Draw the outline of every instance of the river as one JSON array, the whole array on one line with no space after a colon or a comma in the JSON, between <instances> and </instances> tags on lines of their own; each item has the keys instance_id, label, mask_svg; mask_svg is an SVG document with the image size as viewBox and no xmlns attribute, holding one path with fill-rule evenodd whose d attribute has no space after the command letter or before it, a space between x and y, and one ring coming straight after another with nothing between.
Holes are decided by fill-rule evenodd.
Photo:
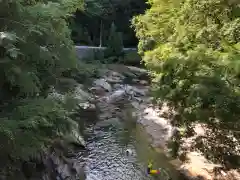
<instances>
[{"instance_id":1,"label":"river","mask_svg":"<svg viewBox=\"0 0 240 180\"><path fill-rule=\"evenodd\" d=\"M135 67L118 67L110 67L118 71L104 71L104 77L93 82L94 86L91 91L96 100L93 111L88 111L84 108L76 117L80 124L81 132L86 143L86 151L80 150L75 153L73 159L75 169L81 166L84 171L84 177L75 177L74 180L149 180L153 179L160 180L182 180L179 175L174 165L172 164L173 160L167 157L162 149L155 150L150 144L149 137L145 128L139 123L139 119L144 118L141 112L148 107L149 99L148 95L149 87L145 81L140 83L140 78L146 78L146 71ZM160 174L154 176L147 175L147 167L150 160L153 164L153 168L160 169ZM168 134L160 128L151 127L150 131L156 131L157 138L164 142L164 138ZM89 93L82 93L82 91L77 91L77 95L83 95ZM130 155L125 154L127 149L131 151ZM146 118L144 122L152 122L152 120ZM158 121L158 117L151 117ZM120 70L124 71L119 74ZM151 123L151 125L155 126L155 124ZM77 176L81 174L79 172ZM157 126L162 126L158 124Z\"/></svg>"},{"instance_id":2,"label":"river","mask_svg":"<svg viewBox=\"0 0 240 180\"><path fill-rule=\"evenodd\" d=\"M171 160L162 152L158 152L153 149L148 142L148 137L144 129L141 125L134 123L124 122L114 118L104 122L101 121L94 124L90 124L85 130L84 134L87 142L87 146L88 152L85 158L85 166L86 180L147 180L156 179L167 180L166 175L162 171L159 175L155 177L151 177L146 174L146 168L149 160L152 160L153 164L155 168L164 168L167 172L169 176L169 179L175 180L179 180L178 173L170 162ZM126 150L130 149L132 153L127 157ZM164 178L162 175L160 174L164 174Z\"/></svg>"}]
</instances>

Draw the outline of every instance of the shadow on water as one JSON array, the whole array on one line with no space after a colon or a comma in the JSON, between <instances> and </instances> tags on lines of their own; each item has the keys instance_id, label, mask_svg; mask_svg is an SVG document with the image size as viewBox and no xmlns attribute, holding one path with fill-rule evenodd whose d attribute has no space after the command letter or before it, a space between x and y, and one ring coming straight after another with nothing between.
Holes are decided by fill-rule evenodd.
<instances>
[{"instance_id":1,"label":"shadow on water","mask_svg":"<svg viewBox=\"0 0 240 180\"><path fill-rule=\"evenodd\" d=\"M153 167L157 168L161 168L165 170L169 175L169 176L172 180L176 180L180 179L179 174L172 163L173 161L173 159L171 159L168 157L166 155L163 150L164 149L158 149L158 151L152 147L149 143L149 137L145 130L141 125L137 125L135 131L135 140L136 138L135 148L137 152L138 156L138 159L146 166L149 161L150 161L153 163ZM154 178L157 179L161 179L160 177L158 178Z\"/></svg>"},{"instance_id":2,"label":"shadow on water","mask_svg":"<svg viewBox=\"0 0 240 180\"><path fill-rule=\"evenodd\" d=\"M148 136L144 128L140 125L133 121L129 121L122 119L113 118L112 120L108 120L104 123L100 121L100 122L91 127L85 132L87 139L87 146L89 153L86 163L85 169L87 178L85 180L93 180L97 179L102 180L148 180L155 179L168 180L160 175L153 177L149 177L146 172L147 165L150 159L151 160L154 168L163 168L169 173L170 179L174 180L178 180L180 179L177 172L172 164L170 159L162 152L158 152L151 147L148 140ZM126 150L130 148L133 154L129 156L126 155Z\"/></svg>"},{"instance_id":3,"label":"shadow on water","mask_svg":"<svg viewBox=\"0 0 240 180\"><path fill-rule=\"evenodd\" d=\"M145 167L147 167L148 163L151 162L153 163L153 167L157 169L160 168L164 169L168 174L170 179L174 180L178 180L179 178L179 174L172 163L174 160L167 157L163 150L164 149L158 149L158 151L151 146L149 142L149 136L146 132L143 126L132 122L124 122L124 127L122 131L120 131L118 138L121 144L127 147L128 147L129 144L134 144L134 148L136 152L137 156L137 160L139 164L141 164ZM158 179L165 180L163 179L162 179L161 175L154 177L154 179Z\"/></svg>"}]
</instances>

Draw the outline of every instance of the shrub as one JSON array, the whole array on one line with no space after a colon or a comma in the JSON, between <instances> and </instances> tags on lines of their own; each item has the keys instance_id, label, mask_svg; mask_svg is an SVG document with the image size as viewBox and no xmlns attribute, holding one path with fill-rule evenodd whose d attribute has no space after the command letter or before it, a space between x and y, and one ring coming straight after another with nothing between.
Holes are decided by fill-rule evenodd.
<instances>
[{"instance_id":1,"label":"shrub","mask_svg":"<svg viewBox=\"0 0 240 180\"><path fill-rule=\"evenodd\" d=\"M137 53L139 52L133 51L131 50L132 51L128 50L130 51L126 51L124 54L123 58L121 58L119 62L127 65L132 65L139 66L141 62L141 56Z\"/></svg>"},{"instance_id":2,"label":"shrub","mask_svg":"<svg viewBox=\"0 0 240 180\"><path fill-rule=\"evenodd\" d=\"M0 2L1 25L0 30L0 79L1 77L0 86L1 91L0 102L1 109L0 116L0 133L1 143L0 152L3 164L11 163L15 165L21 160L27 160L33 155L45 149L50 145L52 140L67 133L71 129L72 121L68 116L68 112L63 107L61 103L47 97L48 90L59 82L63 72L76 67L77 64L75 50L66 21L72 12L83 5L79 5L79 1L64 1L60 0L50 1L28 1L18 0L10 1L4 0Z\"/></svg>"},{"instance_id":3,"label":"shrub","mask_svg":"<svg viewBox=\"0 0 240 180\"><path fill-rule=\"evenodd\" d=\"M123 46L122 37L120 32L117 32L116 27L114 23L112 23L111 27L108 41L107 48L105 52L105 54L104 52L106 58L111 57L118 57L122 55L123 53Z\"/></svg>"}]
</instances>

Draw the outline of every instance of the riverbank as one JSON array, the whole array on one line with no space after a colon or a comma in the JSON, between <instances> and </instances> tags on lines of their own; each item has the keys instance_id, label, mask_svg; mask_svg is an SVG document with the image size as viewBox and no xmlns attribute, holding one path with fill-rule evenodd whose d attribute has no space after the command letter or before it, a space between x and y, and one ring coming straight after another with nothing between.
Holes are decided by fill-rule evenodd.
<instances>
[{"instance_id":1,"label":"riverbank","mask_svg":"<svg viewBox=\"0 0 240 180\"><path fill-rule=\"evenodd\" d=\"M146 132L148 136L148 141L155 150L161 153L168 154L168 143L172 141L172 137L181 130L172 126L170 122L171 117L165 115L172 111L165 105L160 108L154 105L153 100L150 94L150 86L148 72L144 69L129 66L119 65L105 65L99 68L97 77L85 85L78 84L76 88L76 96L83 102L78 105L78 113L74 116L81 121L96 122L99 125L103 127L109 124L119 123L119 121L125 121L129 124L140 124ZM167 167L178 170L183 176L182 178L176 178L173 180L177 180L185 178L190 179L199 179L200 177L204 180L212 180L218 178L218 180L233 180L238 179L238 174L236 170L227 172L223 170L221 166L210 162L205 159L203 155L198 152L194 149L192 151L190 144L195 142L196 138L202 136L204 129L201 125L196 125L194 129L196 133L193 137L182 139L177 155L179 158L175 159L167 158L163 161L161 157L160 162L156 162L159 167L163 164L169 164ZM80 156L86 152L85 150L81 151L79 149L75 152L71 152L71 158L68 153L60 158L58 154L51 155L58 172L63 177L80 177L86 176L84 157L80 157L82 161L76 160L76 153ZM78 133L77 135L78 139L81 145L82 140ZM165 165L162 167L166 169Z\"/></svg>"},{"instance_id":2,"label":"riverbank","mask_svg":"<svg viewBox=\"0 0 240 180\"><path fill-rule=\"evenodd\" d=\"M160 109L153 104L149 92L150 88L147 76L147 71L139 68L123 66L121 65L109 65L107 70L102 74L101 80L97 80L98 87L92 88L97 92L101 94L97 97L106 102L117 102L125 97L126 95L130 97L130 101L132 105L133 109L132 115L137 119L137 122L143 125L149 135L149 140L154 148L160 151L164 150L166 153L168 144L175 133L179 131L178 129L171 126L169 117L166 116L170 110L167 106L164 106ZM189 148L194 141L203 134L206 129L203 125L195 124L194 127L194 135L188 138L182 139L182 143L179 148L179 156L181 160L177 159L172 162L180 172L188 179L197 179L201 178L207 180L217 179L222 180L232 180L240 178L237 170L225 171L220 164L215 164L207 160L204 155L197 151ZM111 109L111 106L107 106L109 107L103 111L106 113L102 116L103 119L117 113L115 109ZM110 95L103 94L106 92L112 91L112 89L120 88L120 90L116 91ZM182 153L184 149L184 159L181 159ZM103 93L102 89L106 89Z\"/></svg>"}]
</instances>

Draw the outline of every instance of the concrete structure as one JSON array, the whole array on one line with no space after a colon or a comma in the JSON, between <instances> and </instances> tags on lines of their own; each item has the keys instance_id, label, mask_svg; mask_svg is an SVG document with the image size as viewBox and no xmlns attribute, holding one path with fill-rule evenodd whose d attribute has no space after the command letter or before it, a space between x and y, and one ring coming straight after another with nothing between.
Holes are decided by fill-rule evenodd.
<instances>
[{"instance_id":1,"label":"concrete structure","mask_svg":"<svg viewBox=\"0 0 240 180\"><path fill-rule=\"evenodd\" d=\"M94 59L96 54L100 55L102 54L103 56L103 53L106 48L107 47L102 47L86 46L75 46L76 48L78 58L81 59L87 58L88 59ZM123 48L123 51L137 51L137 49L135 48Z\"/></svg>"}]
</instances>

